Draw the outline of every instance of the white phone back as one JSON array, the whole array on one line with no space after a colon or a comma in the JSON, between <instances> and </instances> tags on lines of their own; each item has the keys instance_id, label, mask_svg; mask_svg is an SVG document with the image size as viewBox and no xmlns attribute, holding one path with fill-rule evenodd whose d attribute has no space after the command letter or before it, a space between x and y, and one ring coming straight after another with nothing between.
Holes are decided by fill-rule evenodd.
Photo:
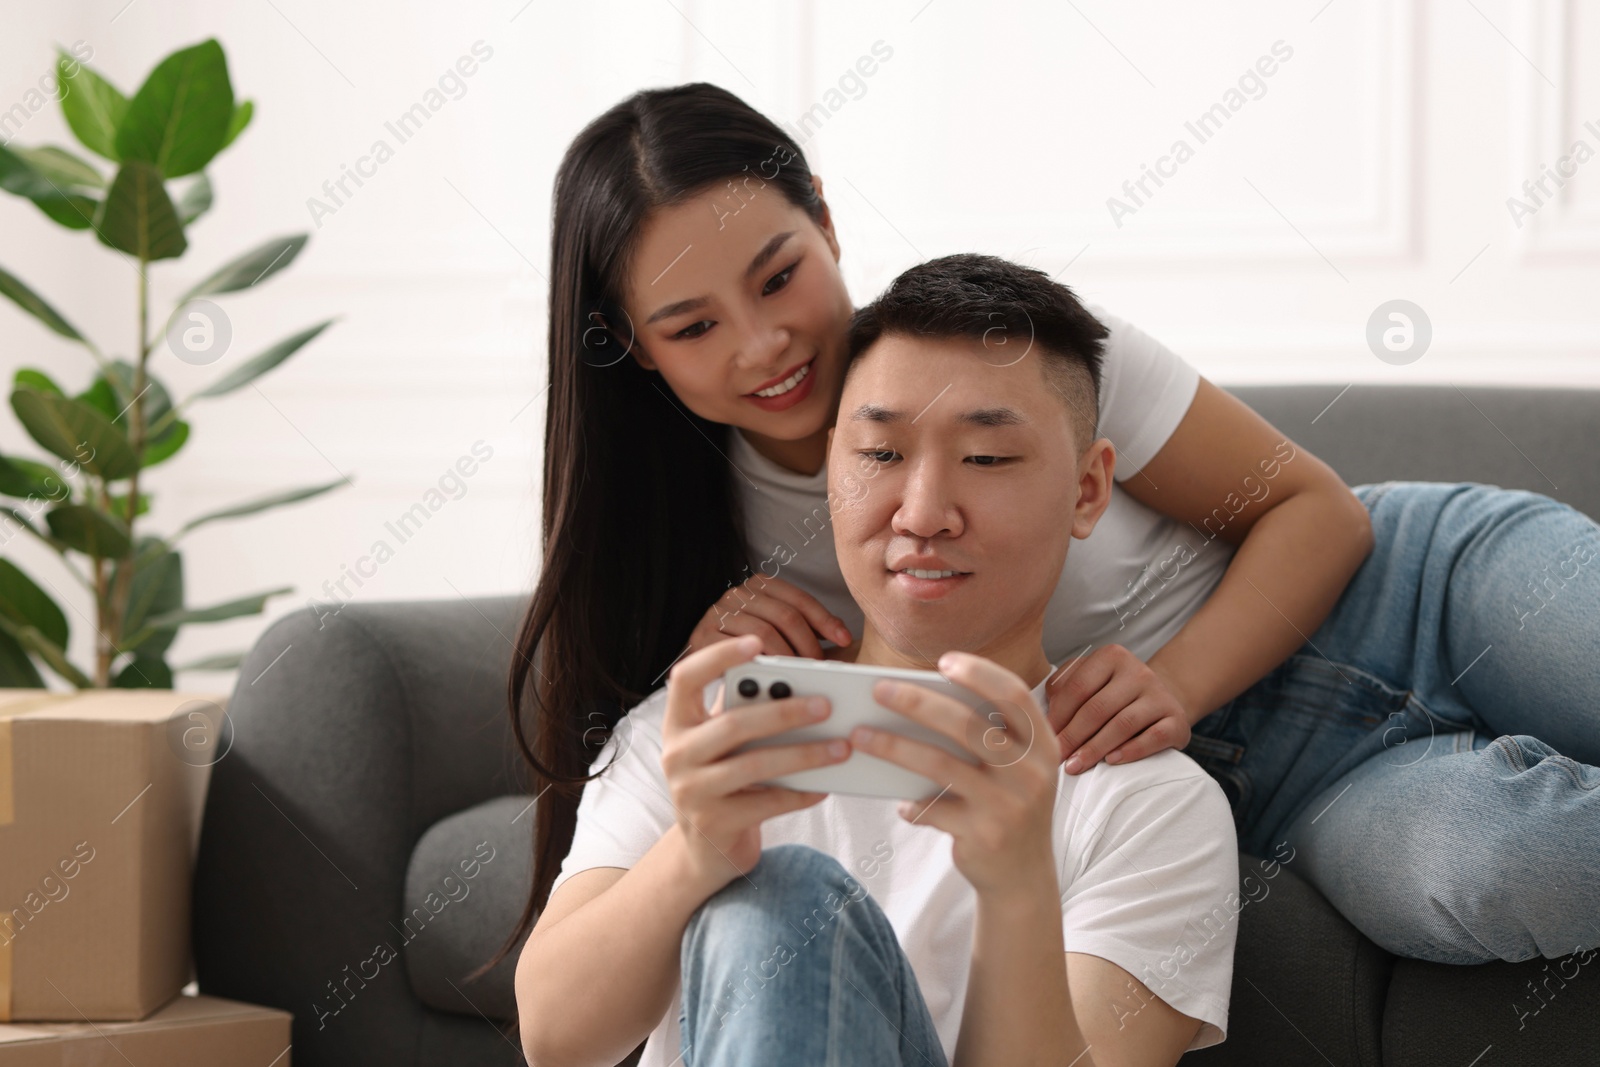
<instances>
[{"instance_id":1,"label":"white phone back","mask_svg":"<svg viewBox=\"0 0 1600 1067\"><path fill-rule=\"evenodd\" d=\"M974 738L993 725L980 716L985 702L981 696L944 678L939 672L818 660L804 657L759 655L724 674L724 713L749 704L770 701L773 682L787 682L791 696L822 696L831 700L832 714L824 721L744 743L736 752L777 745L846 737L857 724L884 730L932 744L969 763L979 763L973 753L954 740L876 702L872 695L873 682L881 678L916 683L953 697L974 709ZM845 761L781 775L764 783L800 790L907 799L931 799L948 785L880 758L854 750ZM740 681L752 679L758 688L752 697L740 694Z\"/></svg>"}]
</instances>

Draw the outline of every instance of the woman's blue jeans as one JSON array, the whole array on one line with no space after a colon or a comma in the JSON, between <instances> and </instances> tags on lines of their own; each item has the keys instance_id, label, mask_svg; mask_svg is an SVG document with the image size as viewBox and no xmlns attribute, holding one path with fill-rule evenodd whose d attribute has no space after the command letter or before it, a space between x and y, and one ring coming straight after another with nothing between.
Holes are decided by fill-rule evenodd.
<instances>
[{"instance_id":1,"label":"woman's blue jeans","mask_svg":"<svg viewBox=\"0 0 1600 1067\"><path fill-rule=\"evenodd\" d=\"M1245 853L1292 857L1290 864L1365 935L1393 954L1448 963L1556 958L1600 943L1600 526L1566 505L1538 494L1474 484L1391 482L1355 488L1371 514L1376 544L1326 621L1294 656L1238 697L1201 720L1186 751L1217 779L1229 796Z\"/></svg>"},{"instance_id":2,"label":"woman's blue jeans","mask_svg":"<svg viewBox=\"0 0 1600 1067\"><path fill-rule=\"evenodd\" d=\"M684 1067L746 1067L750 1064L843 1067L847 1065L947 1067L946 1057L911 967L886 916L868 892L836 859L805 844L784 844L765 849L749 876L734 879L702 904L690 918L681 948L682 1010L679 1020Z\"/></svg>"}]
</instances>

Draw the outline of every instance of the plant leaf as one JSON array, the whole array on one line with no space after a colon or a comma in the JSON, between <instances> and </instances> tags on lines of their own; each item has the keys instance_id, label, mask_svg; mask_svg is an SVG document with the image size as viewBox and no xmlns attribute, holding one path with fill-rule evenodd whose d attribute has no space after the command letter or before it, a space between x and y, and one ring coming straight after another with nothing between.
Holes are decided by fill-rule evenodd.
<instances>
[{"instance_id":1,"label":"plant leaf","mask_svg":"<svg viewBox=\"0 0 1600 1067\"><path fill-rule=\"evenodd\" d=\"M183 447L189 437L190 424L179 419L158 438L145 447L141 461L141 467L147 469L168 460Z\"/></svg>"},{"instance_id":2,"label":"plant leaf","mask_svg":"<svg viewBox=\"0 0 1600 1067\"><path fill-rule=\"evenodd\" d=\"M143 406L145 425L150 427L171 409L171 398L164 385L147 370L145 377L145 385L140 402ZM111 362L107 368L121 396L134 397L137 368L125 360L118 359ZM127 407L115 421L125 428L131 425L132 407L125 403L119 407Z\"/></svg>"},{"instance_id":3,"label":"plant leaf","mask_svg":"<svg viewBox=\"0 0 1600 1067\"><path fill-rule=\"evenodd\" d=\"M66 546L32 524L30 517L16 509L0 505L0 515L5 515L26 531L58 551L66 551Z\"/></svg>"},{"instance_id":4,"label":"plant leaf","mask_svg":"<svg viewBox=\"0 0 1600 1067\"><path fill-rule=\"evenodd\" d=\"M22 156L0 143L0 189L14 194L32 199L43 197L59 197L65 195L65 191L54 186Z\"/></svg>"},{"instance_id":5,"label":"plant leaf","mask_svg":"<svg viewBox=\"0 0 1600 1067\"><path fill-rule=\"evenodd\" d=\"M83 229L89 226L95 212L97 202L93 198L74 191L72 187L64 187L34 168L29 161L20 154L0 145L0 189L28 198L42 211L53 220L70 228Z\"/></svg>"},{"instance_id":6,"label":"plant leaf","mask_svg":"<svg viewBox=\"0 0 1600 1067\"><path fill-rule=\"evenodd\" d=\"M46 521L53 535L70 548L96 558L120 558L126 555L131 547L128 528L124 523L89 505L81 504L68 504L56 507L46 514Z\"/></svg>"},{"instance_id":7,"label":"plant leaf","mask_svg":"<svg viewBox=\"0 0 1600 1067\"><path fill-rule=\"evenodd\" d=\"M40 445L55 455L73 462L110 482L128 477L140 466L128 440L117 427L91 405L76 399L55 396L30 388L16 388L11 395L11 404L23 426ZM91 453L86 457L78 450L86 445Z\"/></svg>"},{"instance_id":8,"label":"plant leaf","mask_svg":"<svg viewBox=\"0 0 1600 1067\"><path fill-rule=\"evenodd\" d=\"M6 631L0 631L0 687L11 688L45 688L44 680L20 643Z\"/></svg>"},{"instance_id":9,"label":"plant leaf","mask_svg":"<svg viewBox=\"0 0 1600 1067\"><path fill-rule=\"evenodd\" d=\"M116 135L116 149L122 160L146 162L168 179L199 171L221 150L232 122L234 110L233 93L222 48L214 38L173 53L161 62L131 99Z\"/></svg>"},{"instance_id":10,"label":"plant leaf","mask_svg":"<svg viewBox=\"0 0 1600 1067\"><path fill-rule=\"evenodd\" d=\"M115 359L108 363L102 362L103 370L85 391L77 397L95 408L122 428L132 427L129 413L134 409L136 368L125 360ZM161 382L147 370L142 392L147 444L162 437L165 433L152 433L155 425L171 412L171 399Z\"/></svg>"},{"instance_id":11,"label":"plant leaf","mask_svg":"<svg viewBox=\"0 0 1600 1067\"><path fill-rule=\"evenodd\" d=\"M236 291L251 287L290 265L309 239L309 234L297 234L274 238L228 263L185 293L176 303L179 307L196 297Z\"/></svg>"},{"instance_id":12,"label":"plant leaf","mask_svg":"<svg viewBox=\"0 0 1600 1067\"><path fill-rule=\"evenodd\" d=\"M159 538L145 536L139 539L134 557L128 602L121 633L140 637L137 642L123 640L118 651L139 651L163 655L175 638L177 628L147 629L144 624L151 616L182 610L184 595L184 586L181 553L167 550L167 545ZM113 569L113 583L125 562L119 561Z\"/></svg>"},{"instance_id":13,"label":"plant leaf","mask_svg":"<svg viewBox=\"0 0 1600 1067\"><path fill-rule=\"evenodd\" d=\"M85 340L81 334L47 303L17 278L0 268L0 292L61 336L81 342Z\"/></svg>"},{"instance_id":14,"label":"plant leaf","mask_svg":"<svg viewBox=\"0 0 1600 1067\"><path fill-rule=\"evenodd\" d=\"M32 368L20 368L14 376L14 388L29 388L58 397L64 397L65 393L56 382L43 372Z\"/></svg>"},{"instance_id":15,"label":"plant leaf","mask_svg":"<svg viewBox=\"0 0 1600 1067\"><path fill-rule=\"evenodd\" d=\"M187 242L175 209L162 183L160 172L147 163L135 160L123 163L93 221L101 242L147 261L178 257L186 250Z\"/></svg>"},{"instance_id":16,"label":"plant leaf","mask_svg":"<svg viewBox=\"0 0 1600 1067\"><path fill-rule=\"evenodd\" d=\"M88 389L77 395L75 399L88 404L109 419L116 420L119 408L118 399L112 388L103 376L97 376Z\"/></svg>"},{"instance_id":17,"label":"plant leaf","mask_svg":"<svg viewBox=\"0 0 1600 1067\"><path fill-rule=\"evenodd\" d=\"M129 522L127 511L127 494L109 494L108 510L111 515L125 523ZM152 495L147 491L141 491L139 495L139 503L135 517L146 514L151 504Z\"/></svg>"},{"instance_id":18,"label":"plant leaf","mask_svg":"<svg viewBox=\"0 0 1600 1067\"><path fill-rule=\"evenodd\" d=\"M238 669L247 652L241 651L236 652L216 654L173 667L173 671L217 671Z\"/></svg>"},{"instance_id":19,"label":"plant leaf","mask_svg":"<svg viewBox=\"0 0 1600 1067\"><path fill-rule=\"evenodd\" d=\"M249 124L253 116L253 101L246 100L237 104L231 117L227 134L222 146L224 148L230 145Z\"/></svg>"},{"instance_id":20,"label":"plant leaf","mask_svg":"<svg viewBox=\"0 0 1600 1067\"><path fill-rule=\"evenodd\" d=\"M224 395L244 386L274 368L307 343L313 339L336 320L330 319L281 341L235 368L212 384L189 398L190 400Z\"/></svg>"},{"instance_id":21,"label":"plant leaf","mask_svg":"<svg viewBox=\"0 0 1600 1067\"><path fill-rule=\"evenodd\" d=\"M171 669L159 655L146 655L141 650L115 677L112 682L113 688L144 688L171 689L173 685L173 674Z\"/></svg>"},{"instance_id":22,"label":"plant leaf","mask_svg":"<svg viewBox=\"0 0 1600 1067\"><path fill-rule=\"evenodd\" d=\"M10 635L25 649L40 657L52 670L78 688L93 688L93 681L70 663L61 647L48 640L33 626L16 623L0 613L0 630Z\"/></svg>"},{"instance_id":23,"label":"plant leaf","mask_svg":"<svg viewBox=\"0 0 1600 1067\"><path fill-rule=\"evenodd\" d=\"M205 514L186 523L172 536L173 540L202 525L210 522L249 515L314 497L342 485L349 484L342 478L325 484L285 491L258 498Z\"/></svg>"},{"instance_id":24,"label":"plant leaf","mask_svg":"<svg viewBox=\"0 0 1600 1067\"><path fill-rule=\"evenodd\" d=\"M69 193L66 197L37 199L33 202L40 210L54 221L71 229L82 230L92 228L101 203L91 197Z\"/></svg>"},{"instance_id":25,"label":"plant leaf","mask_svg":"<svg viewBox=\"0 0 1600 1067\"><path fill-rule=\"evenodd\" d=\"M63 149L55 146L40 146L28 148L21 147L11 150L18 156L22 157L35 172L61 188L81 188L104 189L107 180L93 165Z\"/></svg>"},{"instance_id":26,"label":"plant leaf","mask_svg":"<svg viewBox=\"0 0 1600 1067\"><path fill-rule=\"evenodd\" d=\"M155 629L163 629L188 624L214 622L261 612L267 599L272 596L285 594L294 591L291 586L267 591L200 609L184 609L153 616L146 621L146 626Z\"/></svg>"},{"instance_id":27,"label":"plant leaf","mask_svg":"<svg viewBox=\"0 0 1600 1067\"><path fill-rule=\"evenodd\" d=\"M62 51L57 58L58 83L66 89L61 101L64 116L73 133L83 145L102 157L114 162L121 161L115 146L117 131L128 108L127 98L98 74Z\"/></svg>"},{"instance_id":28,"label":"plant leaf","mask_svg":"<svg viewBox=\"0 0 1600 1067\"><path fill-rule=\"evenodd\" d=\"M178 201L176 206L181 224L186 228L213 205L213 189L206 174L201 173L187 188Z\"/></svg>"},{"instance_id":29,"label":"plant leaf","mask_svg":"<svg viewBox=\"0 0 1600 1067\"><path fill-rule=\"evenodd\" d=\"M67 619L53 599L10 561L0 558L0 612L17 624L35 626L47 639L64 648L68 645L69 631Z\"/></svg>"},{"instance_id":30,"label":"plant leaf","mask_svg":"<svg viewBox=\"0 0 1600 1067\"><path fill-rule=\"evenodd\" d=\"M49 482L55 479L54 470L46 465L21 458L0 456L0 494L22 499L53 496Z\"/></svg>"},{"instance_id":31,"label":"plant leaf","mask_svg":"<svg viewBox=\"0 0 1600 1067\"><path fill-rule=\"evenodd\" d=\"M178 627L148 628L145 622L152 616L179 611L183 608L184 586L181 554L168 549L160 538L143 537L135 554L127 609L122 626L122 633L138 640L124 639L118 650L163 655L175 638ZM119 562L113 570L113 582L123 563Z\"/></svg>"},{"instance_id":32,"label":"plant leaf","mask_svg":"<svg viewBox=\"0 0 1600 1067\"><path fill-rule=\"evenodd\" d=\"M47 544L57 552L66 552L67 546L58 541L36 526L28 517L12 507L6 507L0 506L0 515L4 515L17 525Z\"/></svg>"}]
</instances>

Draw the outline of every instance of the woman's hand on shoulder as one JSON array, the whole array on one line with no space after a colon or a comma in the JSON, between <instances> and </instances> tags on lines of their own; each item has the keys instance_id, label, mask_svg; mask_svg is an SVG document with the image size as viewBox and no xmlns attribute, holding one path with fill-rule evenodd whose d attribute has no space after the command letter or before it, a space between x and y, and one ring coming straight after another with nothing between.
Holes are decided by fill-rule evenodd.
<instances>
[{"instance_id":1,"label":"woman's hand on shoulder","mask_svg":"<svg viewBox=\"0 0 1600 1067\"><path fill-rule=\"evenodd\" d=\"M698 651L724 639L751 634L761 639L762 654L824 658L819 636L826 637L842 647L850 645L853 639L847 627L812 595L784 579L757 574L736 586L731 586L708 610L692 632L688 652Z\"/></svg>"},{"instance_id":2,"label":"woman's hand on shoulder","mask_svg":"<svg viewBox=\"0 0 1600 1067\"><path fill-rule=\"evenodd\" d=\"M1168 748L1183 749L1191 738L1191 721L1185 706L1161 673L1125 647L1113 644L1100 647L1053 677L1047 685L1048 720L1057 737L1067 773L1078 774L1106 758L1113 764L1133 762Z\"/></svg>"}]
</instances>

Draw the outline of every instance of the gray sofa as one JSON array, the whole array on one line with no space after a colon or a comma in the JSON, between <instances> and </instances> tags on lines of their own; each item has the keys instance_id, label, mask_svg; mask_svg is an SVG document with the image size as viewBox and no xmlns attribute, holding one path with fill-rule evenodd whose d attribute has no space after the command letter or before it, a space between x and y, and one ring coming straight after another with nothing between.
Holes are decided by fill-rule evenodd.
<instances>
[{"instance_id":1,"label":"gray sofa","mask_svg":"<svg viewBox=\"0 0 1600 1067\"><path fill-rule=\"evenodd\" d=\"M334 1067L366 1063L461 1066L521 1063L511 985L515 955L476 983L462 977L487 958L517 916L529 880L532 803L503 711L504 685L524 596L351 605L321 621L307 608L271 625L245 660L231 704L232 747L213 769L195 878L194 944L201 991L293 1011L296 1067ZM1459 967L1395 959L1364 938L1286 866L1242 909L1228 1041L1185 1057L1184 1064L1490 1067L1503 1064L1600 1062L1600 978L1572 959ZM1353 386L1331 385L1232 389L1298 444L1330 462L1350 484L1390 479L1469 480L1540 491L1600 516L1593 428L1600 424L1600 391ZM1243 871L1263 877L1254 857L1240 856Z\"/></svg>"}]
</instances>

